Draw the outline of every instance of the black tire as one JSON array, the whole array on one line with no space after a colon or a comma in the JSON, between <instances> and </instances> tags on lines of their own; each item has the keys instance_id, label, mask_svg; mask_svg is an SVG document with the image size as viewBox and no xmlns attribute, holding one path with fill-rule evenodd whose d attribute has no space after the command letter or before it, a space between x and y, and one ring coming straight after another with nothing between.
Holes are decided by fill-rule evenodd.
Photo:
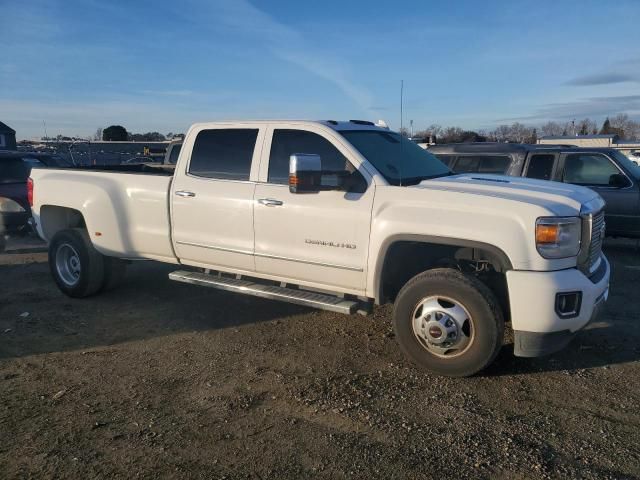
<instances>
[{"instance_id":1,"label":"black tire","mask_svg":"<svg viewBox=\"0 0 640 480\"><path fill-rule=\"evenodd\" d=\"M5 251L6 247L6 239L4 233L1 233L0 231L0 253L2 253Z\"/></svg>"},{"instance_id":2,"label":"black tire","mask_svg":"<svg viewBox=\"0 0 640 480\"><path fill-rule=\"evenodd\" d=\"M103 291L108 291L117 287L125 277L127 261L117 258L104 256L104 280L101 289Z\"/></svg>"},{"instance_id":3,"label":"black tire","mask_svg":"<svg viewBox=\"0 0 640 480\"><path fill-rule=\"evenodd\" d=\"M49 246L49 264L51 273L59 289L68 296L76 298L83 298L97 293L103 285L105 276L104 271L104 257L93 246L85 229L68 229L60 231L54 235ZM56 258L59 254L62 258L70 252L74 258L74 265L79 263L79 267L70 272L71 268L64 268L68 263Z\"/></svg>"},{"instance_id":4,"label":"black tire","mask_svg":"<svg viewBox=\"0 0 640 480\"><path fill-rule=\"evenodd\" d=\"M502 345L504 333L504 321L501 309L493 293L482 282L455 269L442 268L427 271L413 277L399 292L394 306L393 321L396 338L402 351L420 367L440 375L454 377L470 376L485 368L494 360ZM449 357L434 353L423 344L414 331L414 316L422 300L432 296L442 296L453 300L465 309L472 320L471 327L473 335L464 348L456 356Z\"/></svg>"}]
</instances>

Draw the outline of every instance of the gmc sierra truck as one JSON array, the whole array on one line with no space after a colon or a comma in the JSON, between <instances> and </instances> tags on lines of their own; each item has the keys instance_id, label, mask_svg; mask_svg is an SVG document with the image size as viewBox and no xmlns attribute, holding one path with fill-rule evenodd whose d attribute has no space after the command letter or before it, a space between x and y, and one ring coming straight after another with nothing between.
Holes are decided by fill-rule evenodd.
<instances>
[{"instance_id":1,"label":"gmc sierra truck","mask_svg":"<svg viewBox=\"0 0 640 480\"><path fill-rule=\"evenodd\" d=\"M603 199L589 188L540 180L481 174L456 175L432 154L388 129L360 120L345 121L257 121L195 124L188 130L174 172L124 169L33 169L29 183L29 196L37 231L49 244L49 262L52 275L61 291L72 297L86 297L117 285L129 260L149 259L178 265L169 277L173 280L351 314L369 312L376 305L393 302L393 326L401 350L419 366L445 376L469 376L492 363L503 343L505 323L514 331L514 354L528 358L558 351L595 317L608 297L610 266L601 249L604 230Z\"/></svg>"}]
</instances>

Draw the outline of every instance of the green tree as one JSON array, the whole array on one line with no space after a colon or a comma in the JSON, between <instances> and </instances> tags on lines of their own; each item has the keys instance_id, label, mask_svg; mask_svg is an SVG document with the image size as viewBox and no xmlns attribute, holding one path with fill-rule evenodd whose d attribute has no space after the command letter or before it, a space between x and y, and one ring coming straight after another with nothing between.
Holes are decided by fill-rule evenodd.
<instances>
[{"instance_id":1,"label":"green tree","mask_svg":"<svg viewBox=\"0 0 640 480\"><path fill-rule=\"evenodd\" d=\"M612 130L611 123L608 117L607 117L604 122L602 127L600 131L600 134L604 135L613 134Z\"/></svg>"},{"instance_id":2,"label":"green tree","mask_svg":"<svg viewBox=\"0 0 640 480\"><path fill-rule=\"evenodd\" d=\"M119 125L113 125L104 129L102 133L103 134L102 139L105 141L128 141L128 134L127 130L123 127Z\"/></svg>"}]
</instances>

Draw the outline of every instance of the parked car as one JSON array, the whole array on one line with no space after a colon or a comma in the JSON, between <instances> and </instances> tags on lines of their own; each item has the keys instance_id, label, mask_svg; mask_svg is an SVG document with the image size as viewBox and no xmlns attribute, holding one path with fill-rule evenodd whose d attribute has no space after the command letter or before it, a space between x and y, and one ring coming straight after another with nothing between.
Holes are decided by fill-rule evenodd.
<instances>
[{"instance_id":1,"label":"parked car","mask_svg":"<svg viewBox=\"0 0 640 480\"><path fill-rule=\"evenodd\" d=\"M27 230L31 212L27 196L27 180L33 166L44 167L50 166L63 167L72 166L69 162L58 156L42 153L30 152L0 151L0 212L1 236Z\"/></svg>"},{"instance_id":2,"label":"parked car","mask_svg":"<svg viewBox=\"0 0 640 480\"><path fill-rule=\"evenodd\" d=\"M471 144L453 144L432 146L429 150L457 173L489 173L549 180L585 186L592 189L604 198L606 203L605 214L607 235L634 238L640 238L640 168L619 151L611 148L585 148L558 146L487 143L473 143Z\"/></svg>"},{"instance_id":3,"label":"parked car","mask_svg":"<svg viewBox=\"0 0 640 480\"><path fill-rule=\"evenodd\" d=\"M401 351L419 365L442 375L468 376L490 365L501 348L506 319L514 331L514 352L520 356L537 356L559 350L598 313L608 296L610 266L601 251L604 200L596 193L584 187L533 180L477 175L454 176L436 157L399 134L365 121L249 121L194 124L186 135L175 172L161 170L133 175L112 169L33 170L31 174L32 207L37 230L49 244L49 261L53 278L65 295L83 298L114 286L125 271L122 259L152 259L180 266L168 276L173 280L345 313L368 312L377 304L394 302L393 324Z\"/></svg>"}]
</instances>

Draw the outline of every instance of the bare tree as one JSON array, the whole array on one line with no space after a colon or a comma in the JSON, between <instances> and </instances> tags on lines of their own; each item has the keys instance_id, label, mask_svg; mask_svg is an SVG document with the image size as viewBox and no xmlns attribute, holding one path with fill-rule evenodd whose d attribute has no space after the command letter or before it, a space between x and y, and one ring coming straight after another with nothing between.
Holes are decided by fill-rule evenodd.
<instances>
[{"instance_id":1,"label":"bare tree","mask_svg":"<svg viewBox=\"0 0 640 480\"><path fill-rule=\"evenodd\" d=\"M550 121L540 126L540 133L544 136L557 136L562 135L563 131L565 127L554 121Z\"/></svg>"},{"instance_id":2,"label":"bare tree","mask_svg":"<svg viewBox=\"0 0 640 480\"><path fill-rule=\"evenodd\" d=\"M98 141L102 140L103 131L102 127L98 127L95 134L94 135L94 140Z\"/></svg>"}]
</instances>

